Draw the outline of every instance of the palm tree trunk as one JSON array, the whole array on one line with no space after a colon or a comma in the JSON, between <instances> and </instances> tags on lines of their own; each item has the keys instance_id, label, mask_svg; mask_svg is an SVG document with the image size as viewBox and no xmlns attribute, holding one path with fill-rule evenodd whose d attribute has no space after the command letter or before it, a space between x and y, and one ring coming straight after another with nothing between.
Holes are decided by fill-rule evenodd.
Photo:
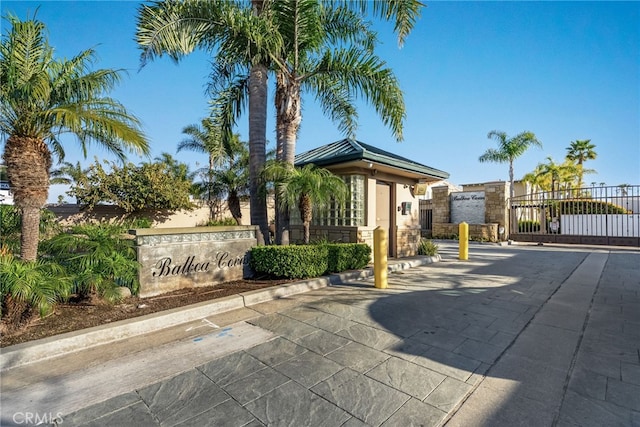
<instances>
[{"instance_id":1,"label":"palm tree trunk","mask_svg":"<svg viewBox=\"0 0 640 427\"><path fill-rule=\"evenodd\" d=\"M277 73L276 98L277 134L277 146L276 150L277 160L293 165L295 161L295 151L297 136L301 121L301 106L300 84L295 80L295 76L288 76L283 73ZM290 240L289 232L290 230L290 213L289 208L280 206L280 201L276 198L276 242L283 245L289 244Z\"/></svg>"},{"instance_id":2,"label":"palm tree trunk","mask_svg":"<svg viewBox=\"0 0 640 427\"><path fill-rule=\"evenodd\" d=\"M20 258L25 261L36 261L39 236L39 230L40 210L46 202L48 196L49 180L49 172L51 165L51 155L49 149L43 141L35 138L11 136L6 143L4 155L8 177L14 197L14 202L22 214L21 239L21 247Z\"/></svg>"},{"instance_id":3,"label":"palm tree trunk","mask_svg":"<svg viewBox=\"0 0 640 427\"><path fill-rule=\"evenodd\" d=\"M21 249L20 256L23 261L36 261L39 238L40 208L29 206L21 209L22 215L21 238Z\"/></svg>"},{"instance_id":4,"label":"palm tree trunk","mask_svg":"<svg viewBox=\"0 0 640 427\"><path fill-rule=\"evenodd\" d=\"M510 189L510 198L512 201L515 195L514 178L514 174L513 161L510 161L509 166Z\"/></svg>"},{"instance_id":5,"label":"palm tree trunk","mask_svg":"<svg viewBox=\"0 0 640 427\"><path fill-rule=\"evenodd\" d=\"M254 65L250 71L249 84L249 140L250 162L250 202L251 224L259 227L259 232L257 236L258 244L266 244L270 242L267 217L266 195L261 189L261 174L266 161L266 132L267 110L267 68L263 65Z\"/></svg>"},{"instance_id":6,"label":"palm tree trunk","mask_svg":"<svg viewBox=\"0 0 640 427\"><path fill-rule=\"evenodd\" d=\"M309 244L310 240L310 224L309 222L305 222L303 223L304 235L304 244Z\"/></svg>"},{"instance_id":7,"label":"palm tree trunk","mask_svg":"<svg viewBox=\"0 0 640 427\"><path fill-rule=\"evenodd\" d=\"M240 204L240 200L236 192L230 192L228 196L227 201L228 207L233 217L238 225L242 225L242 216Z\"/></svg>"},{"instance_id":8,"label":"palm tree trunk","mask_svg":"<svg viewBox=\"0 0 640 427\"><path fill-rule=\"evenodd\" d=\"M582 187L583 183L583 176L584 172L583 171L583 159L581 158L579 158L577 164L578 162L578 190L580 191Z\"/></svg>"},{"instance_id":9,"label":"palm tree trunk","mask_svg":"<svg viewBox=\"0 0 640 427\"><path fill-rule=\"evenodd\" d=\"M19 301L12 296L11 293L6 293L2 302L2 325L0 328L0 332L5 333L13 331L22 325L24 321L29 319L33 313L29 305L23 301Z\"/></svg>"},{"instance_id":10,"label":"palm tree trunk","mask_svg":"<svg viewBox=\"0 0 640 427\"><path fill-rule=\"evenodd\" d=\"M309 245L310 239L310 225L312 217L312 202L310 196L307 194L301 194L298 205L300 212L301 218L303 223L304 235L304 243Z\"/></svg>"}]
</instances>

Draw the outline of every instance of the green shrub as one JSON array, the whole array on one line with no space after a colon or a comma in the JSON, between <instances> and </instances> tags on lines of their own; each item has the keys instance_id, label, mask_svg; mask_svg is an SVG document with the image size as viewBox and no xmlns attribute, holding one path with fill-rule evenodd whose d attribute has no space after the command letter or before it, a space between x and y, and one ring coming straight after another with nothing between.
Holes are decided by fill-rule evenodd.
<instances>
[{"instance_id":1,"label":"green shrub","mask_svg":"<svg viewBox=\"0 0 640 427\"><path fill-rule=\"evenodd\" d=\"M24 262L10 255L0 255L0 298L1 306L0 315L8 329L13 329L29 318L32 312L37 309L42 317L50 312L54 304L68 297L71 289L71 282L63 267L52 261L43 261Z\"/></svg>"},{"instance_id":2,"label":"green shrub","mask_svg":"<svg viewBox=\"0 0 640 427\"><path fill-rule=\"evenodd\" d=\"M20 243L21 221L21 217L17 209L11 205L0 205L0 254L15 254L19 253Z\"/></svg>"},{"instance_id":3,"label":"green shrub","mask_svg":"<svg viewBox=\"0 0 640 427\"><path fill-rule=\"evenodd\" d=\"M0 254L18 254L20 250L21 220L21 215L18 209L12 205L0 205ZM41 209L39 229L40 238L48 238L60 232L61 228L55 214L51 211L47 209Z\"/></svg>"},{"instance_id":4,"label":"green shrub","mask_svg":"<svg viewBox=\"0 0 640 427\"><path fill-rule=\"evenodd\" d=\"M371 249L368 244L360 243L329 243L324 245L328 250L328 267L327 272L336 273L348 270L365 268L370 261L371 255Z\"/></svg>"},{"instance_id":5,"label":"green shrub","mask_svg":"<svg viewBox=\"0 0 640 427\"><path fill-rule=\"evenodd\" d=\"M560 215L561 214L628 214L627 210L619 206L609 202L597 200L589 200L579 199L577 200L568 200L556 201Z\"/></svg>"},{"instance_id":6,"label":"green shrub","mask_svg":"<svg viewBox=\"0 0 640 427\"><path fill-rule=\"evenodd\" d=\"M136 253L132 240L126 237L126 226L114 224L100 224L98 225L85 225L73 227L68 233L61 233L48 240L41 243L40 249L43 256L58 262L73 274L73 291L82 297L94 295L113 302L118 300L120 296L117 288L123 286L129 288L133 294L137 294L139 290L138 273L139 264L136 260Z\"/></svg>"},{"instance_id":7,"label":"green shrub","mask_svg":"<svg viewBox=\"0 0 640 427\"><path fill-rule=\"evenodd\" d=\"M258 246L251 249L251 266L257 274L265 274L272 277L298 279L322 276L328 269L328 249L326 245L297 245L279 246L271 245L269 246Z\"/></svg>"},{"instance_id":8,"label":"green shrub","mask_svg":"<svg viewBox=\"0 0 640 427\"><path fill-rule=\"evenodd\" d=\"M203 225L205 226L236 226L237 224L236 220L232 218L224 218L220 220L210 220Z\"/></svg>"},{"instance_id":9,"label":"green shrub","mask_svg":"<svg viewBox=\"0 0 640 427\"><path fill-rule=\"evenodd\" d=\"M434 256L438 254L438 245L431 240L427 239L421 239L421 240L418 246L418 255Z\"/></svg>"},{"instance_id":10,"label":"green shrub","mask_svg":"<svg viewBox=\"0 0 640 427\"><path fill-rule=\"evenodd\" d=\"M151 228L153 221L151 218L145 217L131 217L126 219L125 219L118 224L122 225L125 229L142 229Z\"/></svg>"},{"instance_id":11,"label":"green shrub","mask_svg":"<svg viewBox=\"0 0 640 427\"><path fill-rule=\"evenodd\" d=\"M533 232L539 232L540 230L540 223L539 221L531 220L522 220L518 221L518 230L520 233Z\"/></svg>"}]
</instances>

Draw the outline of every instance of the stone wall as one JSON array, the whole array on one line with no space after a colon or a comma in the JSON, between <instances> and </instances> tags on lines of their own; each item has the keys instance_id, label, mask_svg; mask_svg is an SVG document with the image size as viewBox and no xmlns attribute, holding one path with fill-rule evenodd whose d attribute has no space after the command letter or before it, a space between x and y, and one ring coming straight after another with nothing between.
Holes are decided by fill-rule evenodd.
<instances>
[{"instance_id":1,"label":"stone wall","mask_svg":"<svg viewBox=\"0 0 640 427\"><path fill-rule=\"evenodd\" d=\"M184 288L213 285L250 276L249 258L251 248L256 245L256 226L238 226L234 227L204 227L157 229L139 229L129 231L134 235L139 265L140 297L147 297Z\"/></svg>"},{"instance_id":2,"label":"stone wall","mask_svg":"<svg viewBox=\"0 0 640 427\"><path fill-rule=\"evenodd\" d=\"M469 224L469 236L470 240L483 241L498 242L498 231L499 225L495 223L493 224ZM459 236L459 224L443 223L433 223L432 234L433 238L450 238L454 236Z\"/></svg>"},{"instance_id":3,"label":"stone wall","mask_svg":"<svg viewBox=\"0 0 640 427\"><path fill-rule=\"evenodd\" d=\"M404 228L398 227L396 237L397 235L397 257L405 257L414 256L417 254L417 250L421 237L421 230L418 228Z\"/></svg>"},{"instance_id":4,"label":"stone wall","mask_svg":"<svg viewBox=\"0 0 640 427\"><path fill-rule=\"evenodd\" d=\"M503 239L507 238L506 234L509 229L509 213L510 209L508 201L510 190L508 182L496 182L485 184L485 223L497 223L500 227L504 227L505 233L502 237Z\"/></svg>"},{"instance_id":5,"label":"stone wall","mask_svg":"<svg viewBox=\"0 0 640 427\"><path fill-rule=\"evenodd\" d=\"M506 232L509 228L509 182L492 182L484 184L484 224L469 224L470 238L477 240L490 241L504 240L508 237ZM434 238L458 235L458 223L451 223L451 216L450 189L446 187L433 187L432 211L433 217L432 234ZM505 233L501 235L498 230L504 226Z\"/></svg>"},{"instance_id":6,"label":"stone wall","mask_svg":"<svg viewBox=\"0 0 640 427\"><path fill-rule=\"evenodd\" d=\"M432 213L433 223L450 223L450 188L447 186L441 186L439 187L434 187L432 190L433 195L432 202Z\"/></svg>"}]
</instances>

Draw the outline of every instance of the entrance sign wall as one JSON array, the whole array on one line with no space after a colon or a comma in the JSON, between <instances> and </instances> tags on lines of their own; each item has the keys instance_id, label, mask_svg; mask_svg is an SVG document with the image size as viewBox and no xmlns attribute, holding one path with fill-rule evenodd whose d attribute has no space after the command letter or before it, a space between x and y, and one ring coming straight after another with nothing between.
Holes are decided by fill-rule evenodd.
<instances>
[{"instance_id":1,"label":"entrance sign wall","mask_svg":"<svg viewBox=\"0 0 640 427\"><path fill-rule=\"evenodd\" d=\"M250 251L257 243L255 226L238 226L234 227L209 227L146 229L129 230L135 237L138 261L141 265L139 271L140 297L146 297L189 287L208 286L249 277L252 273L249 265Z\"/></svg>"},{"instance_id":2,"label":"entrance sign wall","mask_svg":"<svg viewBox=\"0 0 640 427\"><path fill-rule=\"evenodd\" d=\"M464 222L471 224L481 224L485 223L485 191L476 192L457 192L450 194L451 206L451 218L450 222L457 224Z\"/></svg>"}]
</instances>

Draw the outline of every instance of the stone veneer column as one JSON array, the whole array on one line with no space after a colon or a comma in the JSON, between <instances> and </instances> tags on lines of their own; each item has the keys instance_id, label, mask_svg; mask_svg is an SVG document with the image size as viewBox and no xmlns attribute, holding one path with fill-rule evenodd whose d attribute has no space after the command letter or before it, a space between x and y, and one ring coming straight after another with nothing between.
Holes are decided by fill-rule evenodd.
<instances>
[{"instance_id":1,"label":"stone veneer column","mask_svg":"<svg viewBox=\"0 0 640 427\"><path fill-rule=\"evenodd\" d=\"M485 221L487 224L496 223L505 229L505 234L501 237L505 239L508 237L509 229L509 188L510 186L508 182L494 182L485 184Z\"/></svg>"},{"instance_id":2,"label":"stone veneer column","mask_svg":"<svg viewBox=\"0 0 640 427\"><path fill-rule=\"evenodd\" d=\"M450 188L447 186L432 187L432 223L450 223Z\"/></svg>"}]
</instances>

